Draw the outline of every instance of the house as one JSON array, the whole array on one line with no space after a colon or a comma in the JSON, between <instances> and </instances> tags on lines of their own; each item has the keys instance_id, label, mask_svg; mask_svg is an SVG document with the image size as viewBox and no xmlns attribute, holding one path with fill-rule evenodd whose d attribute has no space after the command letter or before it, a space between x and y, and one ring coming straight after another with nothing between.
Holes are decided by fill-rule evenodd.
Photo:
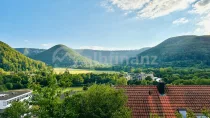
<instances>
[{"instance_id":1,"label":"house","mask_svg":"<svg viewBox=\"0 0 210 118\"><path fill-rule=\"evenodd\" d=\"M32 96L32 91L26 90L22 90L24 91L14 91L4 92L0 92L0 110L1 112L5 109L9 107L10 107L11 103L14 101L22 101L28 99Z\"/></svg>"},{"instance_id":2,"label":"house","mask_svg":"<svg viewBox=\"0 0 210 118\"><path fill-rule=\"evenodd\" d=\"M167 86L163 83L159 83L159 85L157 86L119 86L115 88L120 89L125 89L126 93L128 96L128 101L127 106L131 108L133 118L150 118L150 115L159 115L160 117L169 118L176 118L175 112L179 112L184 117L182 118L186 118L187 109L191 110L196 114L197 118L207 118L202 114L202 110L205 108L210 109L210 86Z\"/></svg>"},{"instance_id":3,"label":"house","mask_svg":"<svg viewBox=\"0 0 210 118\"><path fill-rule=\"evenodd\" d=\"M149 74L147 74L142 72L140 73L129 73L126 77L129 75L129 76L130 81L131 79L133 80L137 79L138 80L145 80L145 78L149 76L150 77L153 79L154 78L154 74L153 73Z\"/></svg>"},{"instance_id":4,"label":"house","mask_svg":"<svg viewBox=\"0 0 210 118\"><path fill-rule=\"evenodd\" d=\"M159 82L162 82L164 80L162 78L155 77L154 76L153 81Z\"/></svg>"}]
</instances>

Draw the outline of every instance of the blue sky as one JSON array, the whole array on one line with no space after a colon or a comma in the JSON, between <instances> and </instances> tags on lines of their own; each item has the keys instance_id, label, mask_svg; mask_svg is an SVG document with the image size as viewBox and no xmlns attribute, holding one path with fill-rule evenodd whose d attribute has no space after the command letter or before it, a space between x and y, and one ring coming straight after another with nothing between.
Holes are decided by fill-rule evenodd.
<instances>
[{"instance_id":1,"label":"blue sky","mask_svg":"<svg viewBox=\"0 0 210 118\"><path fill-rule=\"evenodd\" d=\"M170 37L181 35L189 35L193 34L200 35L209 34L210 30L206 25L210 26L209 22L210 14L210 0L0 0L0 40L5 42L14 47L48 48L57 44L64 44L72 48L83 48L106 49L137 49L154 46Z\"/></svg>"}]
</instances>

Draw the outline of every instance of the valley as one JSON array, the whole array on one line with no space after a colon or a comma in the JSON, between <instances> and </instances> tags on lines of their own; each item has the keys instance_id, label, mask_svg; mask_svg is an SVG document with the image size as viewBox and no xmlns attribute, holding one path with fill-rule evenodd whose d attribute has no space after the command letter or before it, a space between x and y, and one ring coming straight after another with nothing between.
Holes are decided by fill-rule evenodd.
<instances>
[{"instance_id":1,"label":"valley","mask_svg":"<svg viewBox=\"0 0 210 118\"><path fill-rule=\"evenodd\" d=\"M0 118L210 118L210 0L0 0Z\"/></svg>"},{"instance_id":2,"label":"valley","mask_svg":"<svg viewBox=\"0 0 210 118\"><path fill-rule=\"evenodd\" d=\"M54 72L57 74L61 74L67 71L72 74L85 74L89 73L100 74L106 73L111 74L118 73L120 72L112 71L103 71L97 70L83 69L78 69L64 68L54 68Z\"/></svg>"}]
</instances>

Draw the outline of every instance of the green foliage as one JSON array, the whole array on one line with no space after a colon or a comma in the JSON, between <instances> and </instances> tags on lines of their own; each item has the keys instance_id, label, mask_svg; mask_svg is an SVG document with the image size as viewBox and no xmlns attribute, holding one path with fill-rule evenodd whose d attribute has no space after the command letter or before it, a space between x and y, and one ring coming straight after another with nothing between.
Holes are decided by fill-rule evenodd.
<instances>
[{"instance_id":1,"label":"green foliage","mask_svg":"<svg viewBox=\"0 0 210 118\"><path fill-rule=\"evenodd\" d=\"M115 89L105 85L93 85L93 86L89 88L87 92L76 95L75 95L72 97L66 98L64 102L65 108L64 106L65 113L70 113L66 116L64 117L69 117L72 115L75 117L82 118L86 117L91 118L131 118L131 113L129 109L125 107L127 100L127 98L122 90L115 90ZM66 108L66 104L67 106L69 108ZM72 110L73 107L73 112Z\"/></svg>"},{"instance_id":2,"label":"green foliage","mask_svg":"<svg viewBox=\"0 0 210 118\"><path fill-rule=\"evenodd\" d=\"M161 117L157 114L150 114L150 117L148 118L163 118Z\"/></svg>"},{"instance_id":3,"label":"green foliage","mask_svg":"<svg viewBox=\"0 0 210 118\"><path fill-rule=\"evenodd\" d=\"M31 87L33 88L33 94L34 96L31 104L34 106L38 106L38 108L37 109L33 109L33 115L34 115L40 118L59 118L61 113L60 108L61 103L60 102L60 98L61 92L59 88L57 87L55 83L49 83L51 84L46 87L42 88L40 87L42 86L35 84L34 83Z\"/></svg>"},{"instance_id":4,"label":"green foliage","mask_svg":"<svg viewBox=\"0 0 210 118\"><path fill-rule=\"evenodd\" d=\"M188 109L187 112L187 118L196 118L196 117L192 110Z\"/></svg>"},{"instance_id":5,"label":"green foliage","mask_svg":"<svg viewBox=\"0 0 210 118\"><path fill-rule=\"evenodd\" d=\"M84 91L88 90L88 88L89 87L85 86L83 88Z\"/></svg>"},{"instance_id":6,"label":"green foliage","mask_svg":"<svg viewBox=\"0 0 210 118\"><path fill-rule=\"evenodd\" d=\"M0 41L0 68L1 68L6 71L33 71L42 70L47 68L45 64L41 62L33 60L29 58L18 52L12 48L10 47L6 44ZM3 70L0 70L0 74L2 71Z\"/></svg>"},{"instance_id":7,"label":"green foliage","mask_svg":"<svg viewBox=\"0 0 210 118\"><path fill-rule=\"evenodd\" d=\"M145 80L150 81L152 81L152 78L149 76L148 75L145 79Z\"/></svg>"},{"instance_id":8,"label":"green foliage","mask_svg":"<svg viewBox=\"0 0 210 118\"><path fill-rule=\"evenodd\" d=\"M12 107L7 108L3 113L4 114L0 114L0 117L3 118L31 118L30 111L31 113L29 106L30 105L26 102L13 102L11 106Z\"/></svg>"},{"instance_id":9,"label":"green foliage","mask_svg":"<svg viewBox=\"0 0 210 118\"><path fill-rule=\"evenodd\" d=\"M138 55L138 59L139 61L137 65L133 64L133 66L138 66L140 65L146 67L194 67L201 67L201 68L210 66L210 51L209 53L210 47L210 36L181 36L177 37L169 38L160 44L150 49L143 52ZM141 61L145 56L149 58L150 59L146 60L150 62L148 64L144 63ZM158 64L153 64L154 58L155 60L154 55L158 58L154 61ZM130 59L133 60L135 59Z\"/></svg>"},{"instance_id":10,"label":"green foliage","mask_svg":"<svg viewBox=\"0 0 210 118\"><path fill-rule=\"evenodd\" d=\"M6 85L0 85L0 92L6 91L8 89L4 86Z\"/></svg>"},{"instance_id":11,"label":"green foliage","mask_svg":"<svg viewBox=\"0 0 210 118\"><path fill-rule=\"evenodd\" d=\"M205 108L202 110L202 112L206 117L210 117L210 110Z\"/></svg>"},{"instance_id":12,"label":"green foliage","mask_svg":"<svg viewBox=\"0 0 210 118\"><path fill-rule=\"evenodd\" d=\"M187 68L148 68L146 69L142 69L142 71L146 73L153 72L155 77L157 77L162 78L162 79L166 84L179 85L210 85L210 69L205 69ZM130 80L128 82L129 85L154 85L158 84L156 82L148 81Z\"/></svg>"},{"instance_id":13,"label":"green foliage","mask_svg":"<svg viewBox=\"0 0 210 118\"><path fill-rule=\"evenodd\" d=\"M13 84L11 83L6 83L7 90L8 89L10 90L13 89Z\"/></svg>"},{"instance_id":14,"label":"green foliage","mask_svg":"<svg viewBox=\"0 0 210 118\"><path fill-rule=\"evenodd\" d=\"M177 118L183 118L182 114L181 114L178 112L175 113L176 117Z\"/></svg>"},{"instance_id":15,"label":"green foliage","mask_svg":"<svg viewBox=\"0 0 210 118\"><path fill-rule=\"evenodd\" d=\"M33 97L29 102L31 106L30 108L28 102L14 102L11 107L7 108L3 114L0 115L4 118L19 118L24 115L26 116L23 118L30 118L31 116L39 118L85 118L83 117L90 118L131 118L131 111L125 106L127 102L127 98L122 90L117 90L109 86L103 85L95 85L91 86L88 90L82 93L73 94L68 92L64 94L64 98L61 99L61 91L55 83L50 83L47 87L42 87L39 85L34 83L30 86L33 88Z\"/></svg>"},{"instance_id":16,"label":"green foliage","mask_svg":"<svg viewBox=\"0 0 210 118\"><path fill-rule=\"evenodd\" d=\"M116 85L127 85L127 79L123 77L120 78L116 80Z\"/></svg>"}]
</instances>

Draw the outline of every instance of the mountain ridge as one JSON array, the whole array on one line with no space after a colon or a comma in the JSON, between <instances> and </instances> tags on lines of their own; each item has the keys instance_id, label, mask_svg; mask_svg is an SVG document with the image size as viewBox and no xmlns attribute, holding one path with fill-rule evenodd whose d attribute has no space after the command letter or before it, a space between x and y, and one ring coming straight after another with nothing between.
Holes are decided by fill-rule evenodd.
<instances>
[{"instance_id":1,"label":"mountain ridge","mask_svg":"<svg viewBox=\"0 0 210 118\"><path fill-rule=\"evenodd\" d=\"M115 60L112 61L110 58L111 57L115 58L124 57L130 58L131 57L136 57L137 55L138 54L150 48L148 47L145 48L132 50L102 50L85 49L71 49L73 50L80 54L81 55L92 60L99 62L103 64L112 64L117 62L122 63L123 61L123 59ZM39 52L39 53L29 52L34 50L30 48L29 48L28 47L29 54L25 56L28 56L33 58L34 56L44 51L47 51L44 49L36 49L38 50L34 52ZM24 48L17 48L15 49L24 54L24 49L26 50L27 48L26 49ZM100 56L105 57L108 61L105 62L104 60L100 60ZM62 44L57 44L59 45L55 45L58 46L66 46Z\"/></svg>"},{"instance_id":2,"label":"mountain ridge","mask_svg":"<svg viewBox=\"0 0 210 118\"><path fill-rule=\"evenodd\" d=\"M170 66L183 67L210 66L210 62L208 61L210 58L210 35L200 36L188 35L190 36L183 36L173 37L168 39L164 41L158 45L154 47L139 54L138 56L140 61L143 56L149 56L147 57L156 56L157 58L156 62L159 64L155 65L159 67Z\"/></svg>"}]
</instances>

